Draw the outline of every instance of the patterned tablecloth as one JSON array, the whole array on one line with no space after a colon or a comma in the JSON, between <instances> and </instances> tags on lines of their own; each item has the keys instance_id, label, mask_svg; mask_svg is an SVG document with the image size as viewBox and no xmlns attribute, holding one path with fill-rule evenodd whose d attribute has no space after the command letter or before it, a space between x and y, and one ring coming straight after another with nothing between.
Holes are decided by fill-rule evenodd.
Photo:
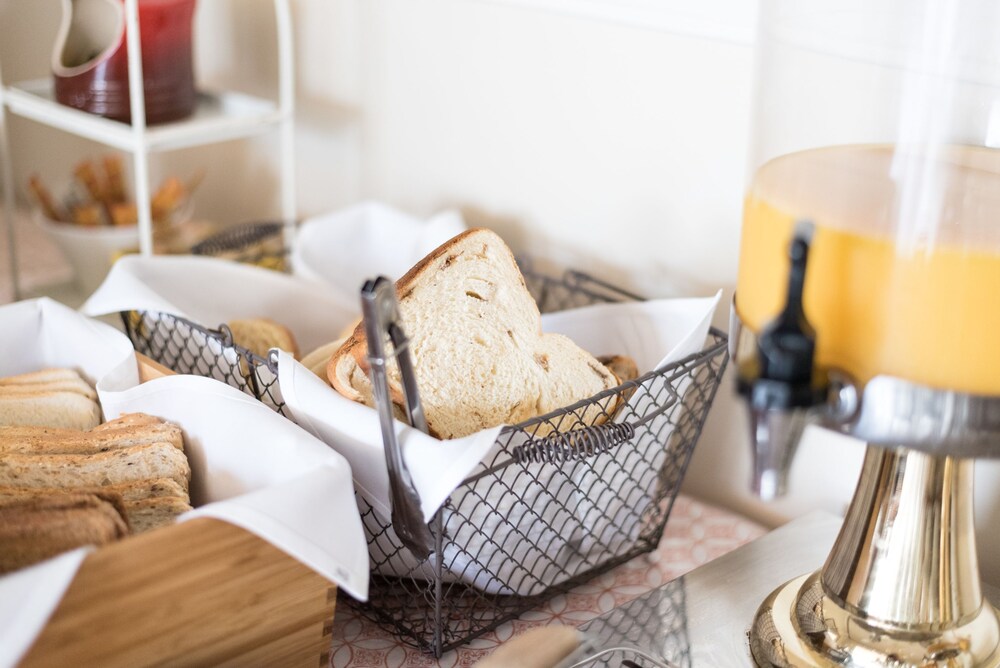
<instances>
[{"instance_id":1,"label":"patterned tablecloth","mask_svg":"<svg viewBox=\"0 0 1000 668\"><path fill-rule=\"evenodd\" d=\"M362 668L399 668L441 666L448 667L471 666L510 638L534 626L553 624L579 625L677 577L765 533L764 528L738 515L680 495L676 501L658 549L654 552L634 559L560 596L458 649L448 653L438 660L405 646L375 625L361 618L347 605L338 604L334 624L330 666Z\"/></svg>"}]
</instances>

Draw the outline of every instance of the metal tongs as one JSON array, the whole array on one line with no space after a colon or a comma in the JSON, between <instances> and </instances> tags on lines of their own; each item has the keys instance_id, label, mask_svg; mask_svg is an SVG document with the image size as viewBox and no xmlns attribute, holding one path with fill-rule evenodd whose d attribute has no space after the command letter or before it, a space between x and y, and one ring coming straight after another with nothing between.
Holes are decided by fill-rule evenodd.
<instances>
[{"instance_id":1,"label":"metal tongs","mask_svg":"<svg viewBox=\"0 0 1000 668\"><path fill-rule=\"evenodd\" d=\"M394 357L400 370L407 418L411 426L425 433L428 429L417 388L415 375L409 350L409 341L402 327L394 285L390 279L381 276L365 283L361 291L362 310L368 349L368 359L376 409L378 411L389 478L391 499L391 520L393 529L404 545L418 558L425 559L434 551L434 537L424 521L419 497L403 457L393 423L393 405L390 397L387 373L387 361ZM386 337L392 343L392 352L386 353Z\"/></svg>"}]
</instances>

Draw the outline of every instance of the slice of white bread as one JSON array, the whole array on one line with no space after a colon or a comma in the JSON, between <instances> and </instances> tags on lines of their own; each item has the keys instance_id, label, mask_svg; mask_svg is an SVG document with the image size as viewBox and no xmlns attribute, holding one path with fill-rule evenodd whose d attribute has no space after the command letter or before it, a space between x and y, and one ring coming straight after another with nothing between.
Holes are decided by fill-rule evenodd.
<instances>
[{"instance_id":1,"label":"slice of white bread","mask_svg":"<svg viewBox=\"0 0 1000 668\"><path fill-rule=\"evenodd\" d=\"M301 363L307 368L322 379L326 380L326 368L332 356L343 344L346 340L346 336L323 345L308 354L302 358Z\"/></svg>"},{"instance_id":2,"label":"slice of white bread","mask_svg":"<svg viewBox=\"0 0 1000 668\"><path fill-rule=\"evenodd\" d=\"M101 487L149 479L167 478L176 481L186 492L190 480L191 470L185 454L169 443L154 443L114 449L94 454L33 454L11 453L0 457L0 485L26 487L77 487L86 486Z\"/></svg>"},{"instance_id":3,"label":"slice of white bread","mask_svg":"<svg viewBox=\"0 0 1000 668\"><path fill-rule=\"evenodd\" d=\"M79 373L73 369L61 367L59 368L49 368L27 373L4 377L0 377L0 386L43 383L70 380L83 380Z\"/></svg>"},{"instance_id":4,"label":"slice of white bread","mask_svg":"<svg viewBox=\"0 0 1000 668\"><path fill-rule=\"evenodd\" d=\"M101 413L99 405L93 400L76 392L58 391L42 391L13 394L0 393L0 425L27 426L46 426L59 428L90 429L100 423Z\"/></svg>"},{"instance_id":5,"label":"slice of white bread","mask_svg":"<svg viewBox=\"0 0 1000 668\"><path fill-rule=\"evenodd\" d=\"M267 318L250 318L252 319L233 320L227 323L233 336L234 342L261 357L267 357L270 348L277 348L287 351L295 357L299 356L298 347L292 332L286 327Z\"/></svg>"},{"instance_id":6,"label":"slice of white bread","mask_svg":"<svg viewBox=\"0 0 1000 668\"><path fill-rule=\"evenodd\" d=\"M431 434L443 438L458 438L495 425L517 423L577 402L618 384L616 377L602 364L563 335L541 333L541 316L508 247L495 232L480 228L464 232L434 250L396 283L403 326L411 341L411 353L421 398ZM334 388L347 397L373 406L371 385L367 375L367 350L362 323L330 360L326 374ZM402 404L401 380L397 365L389 364L388 373L393 402ZM601 422L611 406L588 406L583 417L586 424Z\"/></svg>"},{"instance_id":7,"label":"slice of white bread","mask_svg":"<svg viewBox=\"0 0 1000 668\"><path fill-rule=\"evenodd\" d=\"M39 383L23 383L4 385L0 385L0 396L13 396L30 393L53 392L74 392L95 401L97 400L97 393L87 382L79 378L56 380Z\"/></svg>"}]
</instances>

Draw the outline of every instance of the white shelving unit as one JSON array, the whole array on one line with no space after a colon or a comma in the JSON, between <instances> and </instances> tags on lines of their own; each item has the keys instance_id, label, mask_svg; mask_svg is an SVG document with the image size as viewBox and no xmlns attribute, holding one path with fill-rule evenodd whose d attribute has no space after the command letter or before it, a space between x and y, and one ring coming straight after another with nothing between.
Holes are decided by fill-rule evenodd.
<instances>
[{"instance_id":1,"label":"white shelving unit","mask_svg":"<svg viewBox=\"0 0 1000 668\"><path fill-rule=\"evenodd\" d=\"M14 227L15 195L6 111L132 154L141 254L150 256L153 251L149 174L149 157L151 153L205 145L249 137L277 129L280 134L280 171L281 215L285 225L285 243L290 245L296 216L294 158L294 68L289 0L273 0L278 44L279 83L277 100L273 101L235 92L199 92L195 113L179 122L146 127L140 36L138 25L138 0L124 0L131 114L132 124L112 120L59 104L54 99L52 79L37 80L4 85L0 69L0 157L3 176L4 212L15 298L21 298Z\"/></svg>"}]
</instances>

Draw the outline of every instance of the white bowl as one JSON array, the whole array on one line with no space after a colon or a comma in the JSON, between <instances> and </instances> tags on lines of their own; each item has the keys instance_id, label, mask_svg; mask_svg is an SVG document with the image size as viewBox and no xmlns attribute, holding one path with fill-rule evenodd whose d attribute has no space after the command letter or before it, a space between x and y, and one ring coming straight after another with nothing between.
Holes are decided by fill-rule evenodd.
<instances>
[{"instance_id":1,"label":"white bowl","mask_svg":"<svg viewBox=\"0 0 1000 668\"><path fill-rule=\"evenodd\" d=\"M119 226L106 225L87 226L48 219L38 208L34 210L34 220L60 249L73 269L76 284L83 293L89 295L101 284L113 264L122 253L139 251L139 233L137 225ZM181 223L191 218L194 202L189 199L171 216L169 225Z\"/></svg>"},{"instance_id":2,"label":"white bowl","mask_svg":"<svg viewBox=\"0 0 1000 668\"><path fill-rule=\"evenodd\" d=\"M53 221L36 211L35 219L37 223L60 249L72 267L77 285L84 294L91 294L101 283L119 254L124 251L130 251L138 248L139 238L137 225L123 226L84 226L71 223Z\"/></svg>"}]
</instances>

